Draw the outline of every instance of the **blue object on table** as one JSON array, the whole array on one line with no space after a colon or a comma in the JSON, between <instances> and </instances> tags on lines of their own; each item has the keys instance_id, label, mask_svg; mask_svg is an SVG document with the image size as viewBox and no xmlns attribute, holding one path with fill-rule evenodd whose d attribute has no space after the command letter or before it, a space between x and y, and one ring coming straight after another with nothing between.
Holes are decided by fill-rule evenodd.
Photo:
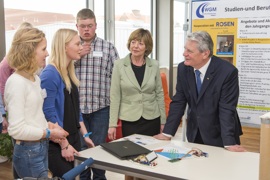
<instances>
[{"instance_id":1,"label":"blue object on table","mask_svg":"<svg viewBox=\"0 0 270 180\"><path fill-rule=\"evenodd\" d=\"M86 169L93 164L94 160L91 158L90 158L86 160L79 165L75 167L71 170L64 174L62 177L64 180L71 180L76 179L74 178Z\"/></svg>"},{"instance_id":2,"label":"blue object on table","mask_svg":"<svg viewBox=\"0 0 270 180\"><path fill-rule=\"evenodd\" d=\"M166 157L170 159L180 158L184 156L186 154L180 153L175 153L172 157L172 153L170 152L156 152L156 153ZM192 155L187 155L187 157L190 157Z\"/></svg>"}]
</instances>

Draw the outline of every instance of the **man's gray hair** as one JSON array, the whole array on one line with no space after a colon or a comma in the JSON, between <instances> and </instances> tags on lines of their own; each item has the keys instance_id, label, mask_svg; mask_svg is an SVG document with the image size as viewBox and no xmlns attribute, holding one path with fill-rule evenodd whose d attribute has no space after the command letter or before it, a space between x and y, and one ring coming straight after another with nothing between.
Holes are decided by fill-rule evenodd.
<instances>
[{"instance_id":1,"label":"man's gray hair","mask_svg":"<svg viewBox=\"0 0 270 180\"><path fill-rule=\"evenodd\" d=\"M205 31L198 31L191 33L187 35L187 39L185 40L189 41L193 41L197 42L197 47L200 52L205 52L203 51L209 50L210 52L209 56L210 58L213 54L213 41L209 33Z\"/></svg>"}]
</instances>

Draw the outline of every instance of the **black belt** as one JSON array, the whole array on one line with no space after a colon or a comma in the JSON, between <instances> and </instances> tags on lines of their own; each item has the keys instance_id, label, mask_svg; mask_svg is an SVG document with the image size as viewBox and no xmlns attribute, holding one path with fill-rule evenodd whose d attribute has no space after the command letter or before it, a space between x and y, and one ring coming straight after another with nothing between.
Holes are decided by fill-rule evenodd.
<instances>
[{"instance_id":1,"label":"black belt","mask_svg":"<svg viewBox=\"0 0 270 180\"><path fill-rule=\"evenodd\" d=\"M26 144L33 144L40 143L47 140L48 139L44 138L42 139L30 141L20 140L15 140L15 144L19 145Z\"/></svg>"}]
</instances>

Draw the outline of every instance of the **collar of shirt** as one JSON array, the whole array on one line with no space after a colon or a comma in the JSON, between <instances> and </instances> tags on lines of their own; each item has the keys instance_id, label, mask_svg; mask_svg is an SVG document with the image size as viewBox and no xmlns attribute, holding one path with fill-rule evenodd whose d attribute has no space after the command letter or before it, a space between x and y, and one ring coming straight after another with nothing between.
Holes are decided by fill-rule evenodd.
<instances>
[{"instance_id":1,"label":"collar of shirt","mask_svg":"<svg viewBox=\"0 0 270 180\"><path fill-rule=\"evenodd\" d=\"M202 84L203 83L204 77L208 68L211 61L211 57L208 62L202 67L199 69L197 69L201 72L200 76ZM194 67L194 73L196 69Z\"/></svg>"}]
</instances>

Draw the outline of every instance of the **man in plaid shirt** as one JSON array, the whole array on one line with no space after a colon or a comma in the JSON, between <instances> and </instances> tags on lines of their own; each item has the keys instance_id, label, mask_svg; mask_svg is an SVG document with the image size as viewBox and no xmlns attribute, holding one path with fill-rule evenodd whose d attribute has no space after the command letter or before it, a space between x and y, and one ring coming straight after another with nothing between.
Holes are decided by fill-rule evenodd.
<instances>
[{"instance_id":1,"label":"man in plaid shirt","mask_svg":"<svg viewBox=\"0 0 270 180\"><path fill-rule=\"evenodd\" d=\"M81 58L75 65L77 77L79 78L80 82L79 92L80 100L80 107L84 120L85 125L88 131L92 133L90 137L96 146L106 141L107 134L108 130L109 120L110 91L111 77L113 65L115 60L119 59L118 53L115 47L110 43L96 36L96 30L97 26L95 14L89 9L82 9L77 14L77 22L76 26L79 32L83 49L81 53ZM96 169L92 168L93 174L93 179L106 179L104 170ZM91 170L81 174L81 179L91 179Z\"/></svg>"}]
</instances>

